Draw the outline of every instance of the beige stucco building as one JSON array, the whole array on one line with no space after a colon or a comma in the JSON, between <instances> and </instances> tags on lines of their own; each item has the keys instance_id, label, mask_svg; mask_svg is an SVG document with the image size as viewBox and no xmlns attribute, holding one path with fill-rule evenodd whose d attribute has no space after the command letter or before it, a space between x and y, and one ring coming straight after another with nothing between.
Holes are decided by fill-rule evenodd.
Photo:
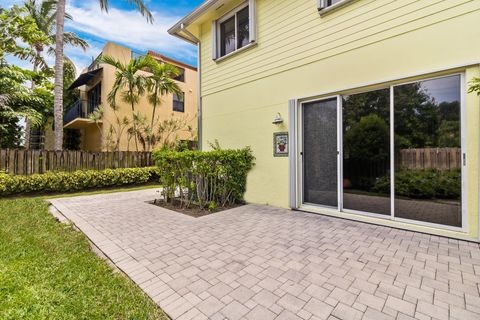
<instances>
[{"instance_id":1,"label":"beige stucco building","mask_svg":"<svg viewBox=\"0 0 480 320\"><path fill-rule=\"evenodd\" d=\"M112 148L112 142L117 140L116 134L111 134L111 127L118 132L123 130L118 143L120 151L136 151L134 139L126 133L130 125L122 127L118 125L118 118L121 122L125 118L132 120L132 110L130 105L122 100L121 93L117 93L117 111L112 110L106 98L114 86L116 68L99 62L99 57L69 86L72 90L78 88L80 92L80 98L72 106L65 106L64 128L77 130L80 135L80 149L87 151L106 151ZM183 94L184 98L169 94L163 97L161 103L156 109L155 117L159 124L164 120L177 119L182 125L182 129L176 130L170 134L170 139L176 137L180 140L196 140L197 115L197 71L195 67L189 65L149 50L148 54L160 62L176 66L180 71L180 75L175 79ZM107 55L119 60L123 63L127 63L138 54L130 49L108 41L100 55ZM136 111L145 116L148 123L151 121L153 106L149 103L146 92L140 98L135 107ZM91 120L90 116L100 105L104 111L103 116L96 122ZM140 151L145 150L139 142L138 147Z\"/></svg>"}]
</instances>

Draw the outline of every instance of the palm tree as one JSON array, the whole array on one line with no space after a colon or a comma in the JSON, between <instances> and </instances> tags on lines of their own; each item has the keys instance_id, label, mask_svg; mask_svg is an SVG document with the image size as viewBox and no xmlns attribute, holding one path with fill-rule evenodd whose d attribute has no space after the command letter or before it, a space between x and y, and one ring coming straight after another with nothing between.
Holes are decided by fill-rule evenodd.
<instances>
[{"instance_id":1,"label":"palm tree","mask_svg":"<svg viewBox=\"0 0 480 320\"><path fill-rule=\"evenodd\" d=\"M112 107L117 107L117 96L120 91L122 100L131 106L133 129L135 141L136 149L138 152L137 125L137 121L134 121L136 117L135 106L149 85L149 78L144 74L138 72L145 69L151 65L151 57L147 56L143 56L131 59L128 63L124 63L119 60L107 55L100 57L100 62L107 64L116 68L114 83L112 89L108 95L107 100Z\"/></svg>"},{"instance_id":2,"label":"palm tree","mask_svg":"<svg viewBox=\"0 0 480 320\"><path fill-rule=\"evenodd\" d=\"M57 0L40 0L40 3L36 0L26 0L24 4L28 13L34 20L37 26L50 40L50 44L55 44L56 33L55 30L55 20L57 12ZM64 32L64 44L75 47L79 47L85 50L88 48L88 43L73 32ZM55 55L55 46L50 45L46 47L44 43L35 43L33 49L37 52L37 57L41 58L46 48L48 54ZM72 16L65 12L65 19L73 20ZM34 69L38 67L37 63L34 62Z\"/></svg>"},{"instance_id":3,"label":"palm tree","mask_svg":"<svg viewBox=\"0 0 480 320\"><path fill-rule=\"evenodd\" d=\"M64 25L66 0L57 0L56 30L55 67L55 80L54 93L55 97L54 102L55 126L55 141L54 146L55 150L61 150L63 141L63 66L64 62L63 58L64 40ZM145 5L143 0L126 0L131 4L144 16L145 16L148 22L153 22L153 16L152 14ZM100 9L102 10L108 11L108 0L99 0Z\"/></svg>"},{"instance_id":4,"label":"palm tree","mask_svg":"<svg viewBox=\"0 0 480 320\"><path fill-rule=\"evenodd\" d=\"M157 106L161 103L162 96L169 94L180 94L181 90L173 79L180 74L179 69L172 65L168 64L161 64L152 58L150 58L151 62L150 63L149 70L152 74L149 78L149 92L148 99L150 103L153 106L150 126L148 131L150 132L149 137L147 137L149 148L153 147L156 141L155 132L156 121L155 116Z\"/></svg>"},{"instance_id":5,"label":"palm tree","mask_svg":"<svg viewBox=\"0 0 480 320\"><path fill-rule=\"evenodd\" d=\"M26 0L24 5L29 15L35 22L39 30L45 34L49 40L49 46L44 42L36 42L32 44L32 48L35 52L35 56L33 60L33 71L36 72L40 66L42 61L44 61L43 54L46 50L48 54L55 55L55 48L54 46L56 38L55 27L55 20L57 13L57 0L42 0L39 2L36 0ZM72 32L64 32L64 43L68 45L81 48L85 51L88 47L88 43ZM29 144L30 122L27 120L25 131L25 148L28 148ZM69 64L69 69L75 70L72 62L68 57L64 57L65 61ZM65 12L65 18L71 20L72 20L72 16ZM36 85L35 81L31 81L31 89L33 90Z\"/></svg>"}]
</instances>

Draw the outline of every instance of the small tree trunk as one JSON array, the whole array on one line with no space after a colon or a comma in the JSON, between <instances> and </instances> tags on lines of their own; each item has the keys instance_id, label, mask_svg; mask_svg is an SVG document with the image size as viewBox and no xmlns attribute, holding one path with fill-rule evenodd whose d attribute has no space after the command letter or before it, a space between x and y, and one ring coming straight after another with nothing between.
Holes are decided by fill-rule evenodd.
<instances>
[{"instance_id":1,"label":"small tree trunk","mask_svg":"<svg viewBox=\"0 0 480 320\"><path fill-rule=\"evenodd\" d=\"M63 149L63 79L64 57L63 53L64 43L64 28L65 10L66 0L57 0L56 27L56 37L55 60L55 75L54 98L54 118L55 124L54 128L55 134L54 149L58 151Z\"/></svg>"},{"instance_id":2,"label":"small tree trunk","mask_svg":"<svg viewBox=\"0 0 480 320\"><path fill-rule=\"evenodd\" d=\"M26 149L30 149L30 145L31 127L30 120L26 119L25 126L25 137L24 148Z\"/></svg>"},{"instance_id":3,"label":"small tree trunk","mask_svg":"<svg viewBox=\"0 0 480 320\"><path fill-rule=\"evenodd\" d=\"M149 150L151 150L153 148L154 144L154 132L154 121L156 110L157 105L156 100L155 103L153 105L152 117L151 122L151 129L150 136L148 140L149 144Z\"/></svg>"},{"instance_id":4,"label":"small tree trunk","mask_svg":"<svg viewBox=\"0 0 480 320\"><path fill-rule=\"evenodd\" d=\"M31 124L29 120L27 119L26 118L25 131L25 139L24 148L26 149L30 149L30 144L31 128ZM33 64L33 71L34 73L38 71L38 66L37 59L38 58L36 58ZM36 87L35 81L32 80L31 83L31 89L32 93L35 89ZM37 49L36 48L36 53L37 57L40 55L40 51Z\"/></svg>"},{"instance_id":5,"label":"small tree trunk","mask_svg":"<svg viewBox=\"0 0 480 320\"><path fill-rule=\"evenodd\" d=\"M137 134L137 130L136 121L134 115L134 104L133 101L131 106L132 110L132 119L134 131L134 138L136 150L137 152L139 151L138 146Z\"/></svg>"}]
</instances>

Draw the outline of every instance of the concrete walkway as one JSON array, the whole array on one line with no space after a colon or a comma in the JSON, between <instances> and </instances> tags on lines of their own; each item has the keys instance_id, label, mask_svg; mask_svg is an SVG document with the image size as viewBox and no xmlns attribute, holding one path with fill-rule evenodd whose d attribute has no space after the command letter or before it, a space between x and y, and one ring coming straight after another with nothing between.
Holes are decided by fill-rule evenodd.
<instances>
[{"instance_id":1,"label":"concrete walkway","mask_svg":"<svg viewBox=\"0 0 480 320\"><path fill-rule=\"evenodd\" d=\"M200 218L194 218L147 204L155 195L155 189L112 194L76 197L52 200L52 204L88 236L106 255L174 319L256 319L261 320L280 319L401 319L480 319L480 248L477 244L305 213L263 206L249 205Z\"/></svg>"}]
</instances>

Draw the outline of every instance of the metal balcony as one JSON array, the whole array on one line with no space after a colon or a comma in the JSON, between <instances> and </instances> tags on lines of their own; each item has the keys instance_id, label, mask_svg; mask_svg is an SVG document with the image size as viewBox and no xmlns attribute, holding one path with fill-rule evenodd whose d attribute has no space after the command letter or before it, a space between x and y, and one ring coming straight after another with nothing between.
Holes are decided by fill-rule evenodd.
<instances>
[{"instance_id":1,"label":"metal balcony","mask_svg":"<svg viewBox=\"0 0 480 320\"><path fill-rule=\"evenodd\" d=\"M93 124L93 122L88 119L90 115L95 109L95 108L99 106L92 103L88 103L87 100L78 100L69 108L68 108L64 115L64 124L65 128L79 129Z\"/></svg>"}]
</instances>

